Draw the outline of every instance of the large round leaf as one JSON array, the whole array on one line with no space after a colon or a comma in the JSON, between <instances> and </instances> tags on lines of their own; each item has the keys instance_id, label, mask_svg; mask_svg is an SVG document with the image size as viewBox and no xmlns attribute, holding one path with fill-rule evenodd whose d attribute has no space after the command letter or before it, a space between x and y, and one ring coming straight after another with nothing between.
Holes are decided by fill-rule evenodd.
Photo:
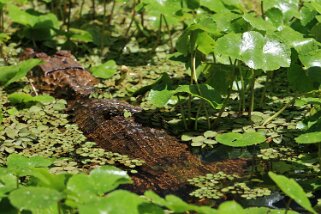
<instances>
[{"instance_id":1,"label":"large round leaf","mask_svg":"<svg viewBox=\"0 0 321 214\"><path fill-rule=\"evenodd\" d=\"M313 209L309 200L306 195L306 194L303 189L294 179L290 179L282 175L278 175L272 172L269 172L269 175L271 178L283 192L301 206L312 213L316 213Z\"/></svg>"},{"instance_id":2,"label":"large round leaf","mask_svg":"<svg viewBox=\"0 0 321 214\"><path fill-rule=\"evenodd\" d=\"M267 139L260 133L255 132L253 133L245 133L243 134L230 132L230 133L221 134L217 135L216 140L220 143L228 146L237 147L242 147L249 146L261 143L265 141Z\"/></svg>"},{"instance_id":3,"label":"large round leaf","mask_svg":"<svg viewBox=\"0 0 321 214\"><path fill-rule=\"evenodd\" d=\"M137 214L141 213L138 206L142 204L147 202L144 199L137 195L133 193L126 191L122 190L118 190L108 194L108 197L91 203L88 203L79 207L79 213L82 214L89 214L87 213L96 214L106 213L111 214L126 214L130 213L133 214Z\"/></svg>"},{"instance_id":4,"label":"large round leaf","mask_svg":"<svg viewBox=\"0 0 321 214\"><path fill-rule=\"evenodd\" d=\"M68 184L67 182L68 198L70 199L69 203L72 204L71 200L72 201L79 204L90 201L96 201L97 197L103 195L103 194L116 188L121 184L126 184L131 183L130 177L128 176L126 172L112 166L104 166L95 169L90 172L90 175L78 174L69 179Z\"/></svg>"},{"instance_id":5,"label":"large round leaf","mask_svg":"<svg viewBox=\"0 0 321 214\"><path fill-rule=\"evenodd\" d=\"M102 194L118 187L119 185L132 183L132 182L126 171L121 170L113 166L102 166L91 171L89 176L91 177L95 184L98 194Z\"/></svg>"},{"instance_id":6,"label":"large round leaf","mask_svg":"<svg viewBox=\"0 0 321 214\"><path fill-rule=\"evenodd\" d=\"M284 44L278 40L274 37L268 36L264 36L258 32L250 31L242 34L236 34L232 33L228 34L217 40L215 48L216 53L220 54L241 60L249 67L255 69L261 69L265 71L273 70L277 70L281 67L290 67L291 57L290 59L291 54L290 49Z\"/></svg>"},{"instance_id":7,"label":"large round leaf","mask_svg":"<svg viewBox=\"0 0 321 214\"><path fill-rule=\"evenodd\" d=\"M22 187L16 190L15 190L10 193L9 197L11 204L19 209L26 210L33 210L46 209L50 208L59 202L63 197L63 195L59 192L53 189L42 187Z\"/></svg>"}]
</instances>

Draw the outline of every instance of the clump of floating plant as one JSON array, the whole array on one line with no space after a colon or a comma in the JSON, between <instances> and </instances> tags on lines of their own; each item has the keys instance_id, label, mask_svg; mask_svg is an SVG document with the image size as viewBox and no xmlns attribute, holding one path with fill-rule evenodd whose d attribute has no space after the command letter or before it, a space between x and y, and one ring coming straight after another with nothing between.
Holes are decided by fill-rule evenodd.
<instances>
[{"instance_id":1,"label":"clump of floating plant","mask_svg":"<svg viewBox=\"0 0 321 214\"><path fill-rule=\"evenodd\" d=\"M32 156L37 155L47 157L52 157L56 158L51 171L57 173L63 172L76 173L80 171L86 170L96 166L110 164L122 165L126 167L133 173L137 172L134 168L143 164L144 161L132 159L125 155L105 151L92 142L86 142L86 138L76 125L69 122L66 114L61 111L65 109L66 101L62 100L58 100L45 104L39 103L28 108L18 110L14 107L8 105L6 93L2 90L0 90L1 101L0 106L3 115L2 124L0 127L0 165L5 165L6 161L6 157L13 153L19 153L26 156Z\"/></svg>"},{"instance_id":2,"label":"clump of floating plant","mask_svg":"<svg viewBox=\"0 0 321 214\"><path fill-rule=\"evenodd\" d=\"M238 182L239 176L232 174L227 174L223 172L219 172L215 174L208 174L204 176L194 177L196 178L189 179L189 183L194 186L199 188L194 191L190 193L190 195L199 198L220 199L225 197L229 195L236 195L243 198L248 199L254 199L260 197L271 195L271 191L269 189L262 187L250 188L246 182Z\"/></svg>"},{"instance_id":3,"label":"clump of floating plant","mask_svg":"<svg viewBox=\"0 0 321 214\"><path fill-rule=\"evenodd\" d=\"M191 146L204 148L207 147L213 148L214 145L218 143L215 139L217 132L213 131L207 131L200 135L197 135L193 133L188 133L184 134L181 136L181 140L187 142L191 142Z\"/></svg>"},{"instance_id":4,"label":"clump of floating plant","mask_svg":"<svg viewBox=\"0 0 321 214\"><path fill-rule=\"evenodd\" d=\"M260 153L256 156L264 160L278 160L289 161L293 161L297 160L297 155L293 149L288 147L281 147L277 148L270 148L260 149Z\"/></svg>"}]
</instances>

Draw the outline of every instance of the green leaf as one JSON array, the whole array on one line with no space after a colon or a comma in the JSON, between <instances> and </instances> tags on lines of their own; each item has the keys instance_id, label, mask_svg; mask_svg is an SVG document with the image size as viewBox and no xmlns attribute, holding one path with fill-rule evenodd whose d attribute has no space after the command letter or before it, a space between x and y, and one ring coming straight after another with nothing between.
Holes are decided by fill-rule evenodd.
<instances>
[{"instance_id":1,"label":"green leaf","mask_svg":"<svg viewBox=\"0 0 321 214\"><path fill-rule=\"evenodd\" d=\"M282 175L278 175L272 172L268 172L270 177L285 194L294 200L294 201L307 210L312 213L318 213L313 210L313 209L310 202L303 189L294 179L290 179Z\"/></svg>"},{"instance_id":2,"label":"green leaf","mask_svg":"<svg viewBox=\"0 0 321 214\"><path fill-rule=\"evenodd\" d=\"M237 59L241 60L249 67L253 69L261 69L265 71L276 70L282 67L290 67L291 58L290 60L291 53L289 48L274 37L268 36L263 37L263 35L257 32L250 31L242 34L238 34L230 33L217 40L215 50L216 53L231 57Z\"/></svg>"},{"instance_id":3,"label":"green leaf","mask_svg":"<svg viewBox=\"0 0 321 214\"><path fill-rule=\"evenodd\" d=\"M207 32L199 32L198 31L196 40L197 48L197 49L206 55L214 51L215 41Z\"/></svg>"},{"instance_id":4,"label":"green leaf","mask_svg":"<svg viewBox=\"0 0 321 214\"><path fill-rule=\"evenodd\" d=\"M263 7L265 11L266 11L272 8L276 8L282 11L283 17L285 18L283 18L285 22L289 22L293 17L300 19L299 6L299 0L263 0Z\"/></svg>"},{"instance_id":5,"label":"green leaf","mask_svg":"<svg viewBox=\"0 0 321 214\"><path fill-rule=\"evenodd\" d=\"M229 66L221 64L214 64L210 66L206 66L205 70L203 72L206 78L206 83L212 87L219 93L223 95L226 95L231 84L234 79L232 70L232 66Z\"/></svg>"},{"instance_id":6,"label":"green leaf","mask_svg":"<svg viewBox=\"0 0 321 214\"><path fill-rule=\"evenodd\" d=\"M214 12L221 13L224 11L228 11L224 5L221 1L222 0L200 0L200 4L205 7Z\"/></svg>"},{"instance_id":7,"label":"green leaf","mask_svg":"<svg viewBox=\"0 0 321 214\"><path fill-rule=\"evenodd\" d=\"M53 160L51 159L38 156L29 157L25 157L21 155L15 154L11 154L7 159L7 163L8 169L9 169L16 173L20 176L26 175L30 175L31 172L32 174L32 170L30 169L37 168L47 167L50 166L53 162Z\"/></svg>"},{"instance_id":8,"label":"green leaf","mask_svg":"<svg viewBox=\"0 0 321 214\"><path fill-rule=\"evenodd\" d=\"M156 90L151 90L148 95L147 100L148 102L157 108L159 108L164 107L174 94L176 92L172 90L167 90L165 89L160 91Z\"/></svg>"},{"instance_id":9,"label":"green leaf","mask_svg":"<svg viewBox=\"0 0 321 214\"><path fill-rule=\"evenodd\" d=\"M229 33L216 40L215 53L225 55L232 58L233 59L240 59L240 50L241 38L241 34Z\"/></svg>"},{"instance_id":10,"label":"green leaf","mask_svg":"<svg viewBox=\"0 0 321 214\"><path fill-rule=\"evenodd\" d=\"M57 191L61 191L61 192L65 190L65 183L66 175L64 174L53 174L49 172L49 169L45 168L35 168L31 170L31 175L37 179L37 185L39 186L46 187L57 190Z\"/></svg>"},{"instance_id":11,"label":"green leaf","mask_svg":"<svg viewBox=\"0 0 321 214\"><path fill-rule=\"evenodd\" d=\"M1 182L0 189L0 200L1 202L1 198L5 197L7 193L17 188L18 180L18 179L11 171L6 168L0 168L0 184Z\"/></svg>"},{"instance_id":12,"label":"green leaf","mask_svg":"<svg viewBox=\"0 0 321 214\"><path fill-rule=\"evenodd\" d=\"M188 8L194 10L200 7L200 0L185 0L185 2Z\"/></svg>"},{"instance_id":13,"label":"green leaf","mask_svg":"<svg viewBox=\"0 0 321 214\"><path fill-rule=\"evenodd\" d=\"M70 37L71 40L77 42L85 42L83 43L93 42L93 37L91 33L85 30L74 28L70 28L70 31L72 34Z\"/></svg>"},{"instance_id":14,"label":"green leaf","mask_svg":"<svg viewBox=\"0 0 321 214\"><path fill-rule=\"evenodd\" d=\"M321 67L321 49L317 49L319 50L315 50L308 53L302 54L299 55L299 58L303 65L307 68L314 67L316 66Z\"/></svg>"},{"instance_id":15,"label":"green leaf","mask_svg":"<svg viewBox=\"0 0 321 214\"><path fill-rule=\"evenodd\" d=\"M266 20L267 20L273 24L274 26L278 28L279 27L283 25L283 15L282 11L276 8L272 8L266 11L265 12Z\"/></svg>"},{"instance_id":16,"label":"green leaf","mask_svg":"<svg viewBox=\"0 0 321 214\"><path fill-rule=\"evenodd\" d=\"M154 24L158 27L160 23L160 19L161 15L165 16L166 20L169 25L175 25L179 24L180 19L179 18L176 14L181 8L181 0L161 0L157 1L153 0L142 0L141 3L145 4L145 12L146 10L149 16L154 18Z\"/></svg>"},{"instance_id":17,"label":"green leaf","mask_svg":"<svg viewBox=\"0 0 321 214\"><path fill-rule=\"evenodd\" d=\"M40 64L41 62L41 60L37 59L30 59L19 63L17 65L5 66L1 66L0 69L0 85L8 86L10 84L19 80L23 77L25 77L28 72L34 67Z\"/></svg>"},{"instance_id":18,"label":"green leaf","mask_svg":"<svg viewBox=\"0 0 321 214\"><path fill-rule=\"evenodd\" d=\"M13 22L18 23L25 26L35 28L46 28L51 29L49 28L59 29L60 25L60 23L57 18L53 13L48 13L41 15L43 14L37 13L36 15L32 13L27 12L12 4L7 5L8 15L13 21Z\"/></svg>"},{"instance_id":19,"label":"green leaf","mask_svg":"<svg viewBox=\"0 0 321 214\"><path fill-rule=\"evenodd\" d=\"M221 101L221 97L215 90L215 89L210 86L206 84L199 84L197 85L180 85L175 91L175 93L183 93L181 92L187 93L193 96L198 97L209 103L212 108L215 109L220 107Z\"/></svg>"},{"instance_id":20,"label":"green leaf","mask_svg":"<svg viewBox=\"0 0 321 214\"><path fill-rule=\"evenodd\" d=\"M59 192L53 189L42 187L22 187L18 189L11 192L9 196L9 199L12 205L22 210L28 210L32 211L42 209L40 210L51 208L55 205L57 206L57 204L62 198L63 200L63 195Z\"/></svg>"},{"instance_id":21,"label":"green leaf","mask_svg":"<svg viewBox=\"0 0 321 214\"><path fill-rule=\"evenodd\" d=\"M103 213L114 214L140 214L140 208L142 204L147 203L143 198L133 193L123 190L117 190L107 195L109 196L100 200L93 201L92 203L88 203L79 206L79 213L82 214L99 214Z\"/></svg>"},{"instance_id":22,"label":"green leaf","mask_svg":"<svg viewBox=\"0 0 321 214\"><path fill-rule=\"evenodd\" d=\"M295 141L300 144L308 144L321 143L321 132L312 132L308 133L302 134L295 138Z\"/></svg>"},{"instance_id":23,"label":"green leaf","mask_svg":"<svg viewBox=\"0 0 321 214\"><path fill-rule=\"evenodd\" d=\"M317 11L312 8L305 3L303 7L302 7L300 11L301 19L301 23L303 26L307 26L315 17L317 15ZM315 2L311 2L312 4Z\"/></svg>"},{"instance_id":24,"label":"green leaf","mask_svg":"<svg viewBox=\"0 0 321 214\"><path fill-rule=\"evenodd\" d=\"M49 103L54 101L55 99L55 98L49 95L45 95L31 96L31 95L19 92L15 92L17 93L13 93L8 96L9 101L13 104L18 104L22 103L27 104L31 102L42 103Z\"/></svg>"},{"instance_id":25,"label":"green leaf","mask_svg":"<svg viewBox=\"0 0 321 214\"><path fill-rule=\"evenodd\" d=\"M231 132L229 133L220 134L216 136L216 140L220 143L228 146L237 147L242 147L254 145L265 142L266 139L265 138L261 133L256 132L252 133L253 132L245 133L242 134L238 133Z\"/></svg>"},{"instance_id":26,"label":"green leaf","mask_svg":"<svg viewBox=\"0 0 321 214\"><path fill-rule=\"evenodd\" d=\"M118 187L119 185L132 183L132 182L126 172L112 166L102 166L91 171L89 175L85 175L81 174L75 175L71 178L69 180L67 184L68 198L73 201L77 204L85 203L89 201L94 201L100 196Z\"/></svg>"},{"instance_id":27,"label":"green leaf","mask_svg":"<svg viewBox=\"0 0 321 214\"><path fill-rule=\"evenodd\" d=\"M94 182L95 184L95 188L96 188L98 192L96 193L101 194L103 194L112 190L116 189L119 185L124 184L128 184L132 183L132 182L126 171L121 170L113 166L101 166L91 171L89 175Z\"/></svg>"},{"instance_id":28,"label":"green leaf","mask_svg":"<svg viewBox=\"0 0 321 214\"><path fill-rule=\"evenodd\" d=\"M309 78L307 74L307 71L302 68L302 66L292 63L289 69L287 74L290 85L293 89L299 92L308 92L314 89L313 84L313 83Z\"/></svg>"},{"instance_id":29,"label":"green leaf","mask_svg":"<svg viewBox=\"0 0 321 214\"><path fill-rule=\"evenodd\" d=\"M114 60L110 60L105 63L95 67L91 68L91 71L94 76L100 78L104 79L108 79L112 77L117 71L117 66L115 61Z\"/></svg>"},{"instance_id":30,"label":"green leaf","mask_svg":"<svg viewBox=\"0 0 321 214\"><path fill-rule=\"evenodd\" d=\"M272 31L276 30L276 27L272 26L274 25L267 21L266 21L261 17L254 17L256 16L252 13L246 13L243 15L243 19L249 23L254 28L258 30L267 31Z\"/></svg>"},{"instance_id":31,"label":"green leaf","mask_svg":"<svg viewBox=\"0 0 321 214\"><path fill-rule=\"evenodd\" d=\"M195 206L194 205L190 205L185 202L181 199L176 196L172 195L168 195L165 197L166 203L166 207L168 207L168 208L176 213L183 213L192 210L194 210Z\"/></svg>"},{"instance_id":32,"label":"green leaf","mask_svg":"<svg viewBox=\"0 0 321 214\"><path fill-rule=\"evenodd\" d=\"M220 205L218 209L218 214L244 214L246 213L244 209L243 209L241 205L240 205L234 201L228 201L226 202L225 202L221 204Z\"/></svg>"},{"instance_id":33,"label":"green leaf","mask_svg":"<svg viewBox=\"0 0 321 214\"><path fill-rule=\"evenodd\" d=\"M85 203L89 203L93 201L95 201L101 196L98 196L97 189L95 188L95 184L93 180L87 175L83 174L76 174L71 177L68 181L67 186L67 199L66 204L67 204L72 207L75 207Z\"/></svg>"},{"instance_id":34,"label":"green leaf","mask_svg":"<svg viewBox=\"0 0 321 214\"><path fill-rule=\"evenodd\" d=\"M190 51L190 39L189 35L190 31L189 30L185 30L182 34L178 39L176 43L176 47L177 51L185 55L187 55Z\"/></svg>"},{"instance_id":35,"label":"green leaf","mask_svg":"<svg viewBox=\"0 0 321 214\"><path fill-rule=\"evenodd\" d=\"M246 214L247 213L254 214L300 214L296 212L291 210L272 209L264 207L253 207L245 209Z\"/></svg>"}]
</instances>

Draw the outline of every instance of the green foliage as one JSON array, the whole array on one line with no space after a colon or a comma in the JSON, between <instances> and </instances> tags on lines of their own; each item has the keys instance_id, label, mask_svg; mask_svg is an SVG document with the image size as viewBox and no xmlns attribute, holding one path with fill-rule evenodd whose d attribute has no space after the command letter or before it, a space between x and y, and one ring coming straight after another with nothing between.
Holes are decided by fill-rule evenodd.
<instances>
[{"instance_id":1,"label":"green foliage","mask_svg":"<svg viewBox=\"0 0 321 214\"><path fill-rule=\"evenodd\" d=\"M16 92L18 93L13 93L8 96L9 101L13 104L22 104L35 103L39 102L40 103L49 103L54 101L54 97L53 97L49 95L44 95L32 96L28 94L24 93L22 93Z\"/></svg>"},{"instance_id":2,"label":"green foliage","mask_svg":"<svg viewBox=\"0 0 321 214\"><path fill-rule=\"evenodd\" d=\"M12 87L26 76L27 72L42 62L32 59L17 63L16 50L30 45L37 49L50 52L54 49L71 49L97 77L102 79L106 85L102 90L110 97L131 95L139 87L135 95L145 95L143 103L176 115L171 121L184 123L184 129L201 130L201 134L182 134L182 140L188 142L194 147L218 153L237 153L232 157L242 157L232 147L244 147L242 151L256 149L259 160L281 172L290 172L291 169L281 170L294 162L308 165L317 171L321 159L320 134L321 128L320 99L321 35L321 3L317 1L279 0L262 0L262 7L256 4L255 12L247 12L241 0L198 0L84 1L83 5L73 0L69 2L55 1L0 0L0 38L1 50L0 85L13 94L3 96L3 91L0 92L0 165L7 164L7 168L0 168L0 198L9 201L15 210L28 210L35 213L61 213L65 211L85 213L107 212L112 213L163 213L164 209L173 212L222 213L283 213L283 210L273 210L266 208L245 208L233 201L222 203L217 210L188 204L174 196L161 197L151 192L146 192L144 198L127 191L115 190L119 185L132 183L126 172L104 164L118 164L133 173L137 172L136 167L143 164L142 160L131 159L127 156L102 150L94 142L87 142L85 137L74 124L70 123L62 112L66 103L58 101L47 95L32 96L24 89L12 93ZM271 173L270 177L275 181L282 191L310 212L314 212L303 191L294 180ZM240 182L222 188L224 196L238 191L243 199L267 195L261 188L253 188ZM193 196L216 199L219 194L211 192L204 184L211 187L217 180L200 177L193 181L198 190ZM122 73L130 84L122 86L123 76L117 79L117 65L130 65L131 63L149 65L143 68L153 70L155 83L147 82L146 74L133 66ZM182 63L177 69L171 65L161 71L155 64L155 59L176 50L170 57ZM302 175L307 183L316 176L304 169ZM96 166L103 166L85 174L71 175ZM297 154L297 150L309 153L305 161ZM289 102L285 107L291 107L291 111L278 110L284 102ZM319 152L311 151L314 145L305 148L303 144L317 144ZM219 143L231 147L221 152ZM296 105L288 101L291 96L297 98ZM146 59L139 58L141 53L147 55ZM15 108L12 104L17 104L25 109ZM124 112L126 118L134 115ZM54 158L49 160L35 155ZM140 101L136 98L131 97L131 101ZM19 156L14 153L22 153L25 157ZM274 95L280 88L282 93ZM67 172L72 174L51 174ZM298 126L304 133L299 134ZM299 150L293 139L300 145ZM301 115L294 115L299 110ZM303 112L308 117L302 118ZM44 194L51 197L40 197ZM162 76L156 80L162 71ZM283 162L277 164L271 161ZM182 74L177 75L179 69Z\"/></svg>"},{"instance_id":3,"label":"green foliage","mask_svg":"<svg viewBox=\"0 0 321 214\"><path fill-rule=\"evenodd\" d=\"M146 198L143 198L136 194L123 190L114 190L121 184L130 184L132 181L126 172L110 166L102 166L91 171L89 175L83 174L71 175L65 174L57 175L49 173L48 168L52 163L52 160L39 157L28 158L18 155L12 155L8 157L8 168L0 168L0 179L3 184L0 189L0 199L8 198L12 207L10 211L23 210L28 210L34 213L58 213L70 210L81 213L100 213L103 211L110 213L164 213L162 206L175 212L183 212L193 210L199 213L215 213L215 210L208 207L201 207L188 204L175 196L169 195L164 199L152 192L146 192ZM34 182L24 182L26 176ZM22 167L29 173L21 173Z\"/></svg>"},{"instance_id":4,"label":"green foliage","mask_svg":"<svg viewBox=\"0 0 321 214\"><path fill-rule=\"evenodd\" d=\"M28 72L34 67L40 64L42 62L38 59L30 59L19 63L16 65L6 66L2 66L0 69L0 85L7 86L14 82L16 82L27 75Z\"/></svg>"},{"instance_id":5,"label":"green foliage","mask_svg":"<svg viewBox=\"0 0 321 214\"><path fill-rule=\"evenodd\" d=\"M96 77L104 79L108 79L112 77L116 72L117 66L115 61L114 60L110 60L100 65L96 66L92 68L91 69L92 74Z\"/></svg>"},{"instance_id":6,"label":"green foliage","mask_svg":"<svg viewBox=\"0 0 321 214\"><path fill-rule=\"evenodd\" d=\"M309 200L306 195L306 194L303 189L295 180L291 179L288 178L282 175L278 175L272 172L269 172L269 175L271 178L278 186L283 192L295 201L301 206L303 207L307 210L312 213L316 213L316 211L314 211Z\"/></svg>"},{"instance_id":7,"label":"green foliage","mask_svg":"<svg viewBox=\"0 0 321 214\"><path fill-rule=\"evenodd\" d=\"M220 143L229 146L238 147L242 147L254 145L261 143L262 143L267 139L260 133L255 133L257 132L251 133L252 132L242 134L230 132L231 133L219 134L216 138L216 140Z\"/></svg>"}]
</instances>

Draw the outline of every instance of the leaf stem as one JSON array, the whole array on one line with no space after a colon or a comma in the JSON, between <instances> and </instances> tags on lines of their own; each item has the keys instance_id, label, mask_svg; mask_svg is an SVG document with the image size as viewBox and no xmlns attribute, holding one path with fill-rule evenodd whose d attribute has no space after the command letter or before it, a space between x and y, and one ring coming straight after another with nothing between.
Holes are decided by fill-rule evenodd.
<instances>
[{"instance_id":1,"label":"leaf stem","mask_svg":"<svg viewBox=\"0 0 321 214\"><path fill-rule=\"evenodd\" d=\"M181 103L181 100L179 95L177 95L178 101L180 108L181 113L184 126L184 127L187 131L188 126L187 125L185 114L184 109Z\"/></svg>"},{"instance_id":2,"label":"leaf stem","mask_svg":"<svg viewBox=\"0 0 321 214\"><path fill-rule=\"evenodd\" d=\"M132 9L132 13L131 20L125 34L125 38L127 38L131 27L135 19L136 14L136 10L135 8L136 4L136 0L134 0L133 3Z\"/></svg>"},{"instance_id":3,"label":"leaf stem","mask_svg":"<svg viewBox=\"0 0 321 214\"><path fill-rule=\"evenodd\" d=\"M264 126L280 115L284 110L294 103L297 97L293 97L291 101L285 104L280 110L270 117L266 119L262 125L263 126Z\"/></svg>"},{"instance_id":4,"label":"leaf stem","mask_svg":"<svg viewBox=\"0 0 321 214\"><path fill-rule=\"evenodd\" d=\"M250 100L248 112L248 117L250 118L254 109L254 102L255 98L254 96L255 92L254 87L255 89L255 81L256 79L255 72L252 68L251 70L252 74L252 78L250 88Z\"/></svg>"}]
</instances>

